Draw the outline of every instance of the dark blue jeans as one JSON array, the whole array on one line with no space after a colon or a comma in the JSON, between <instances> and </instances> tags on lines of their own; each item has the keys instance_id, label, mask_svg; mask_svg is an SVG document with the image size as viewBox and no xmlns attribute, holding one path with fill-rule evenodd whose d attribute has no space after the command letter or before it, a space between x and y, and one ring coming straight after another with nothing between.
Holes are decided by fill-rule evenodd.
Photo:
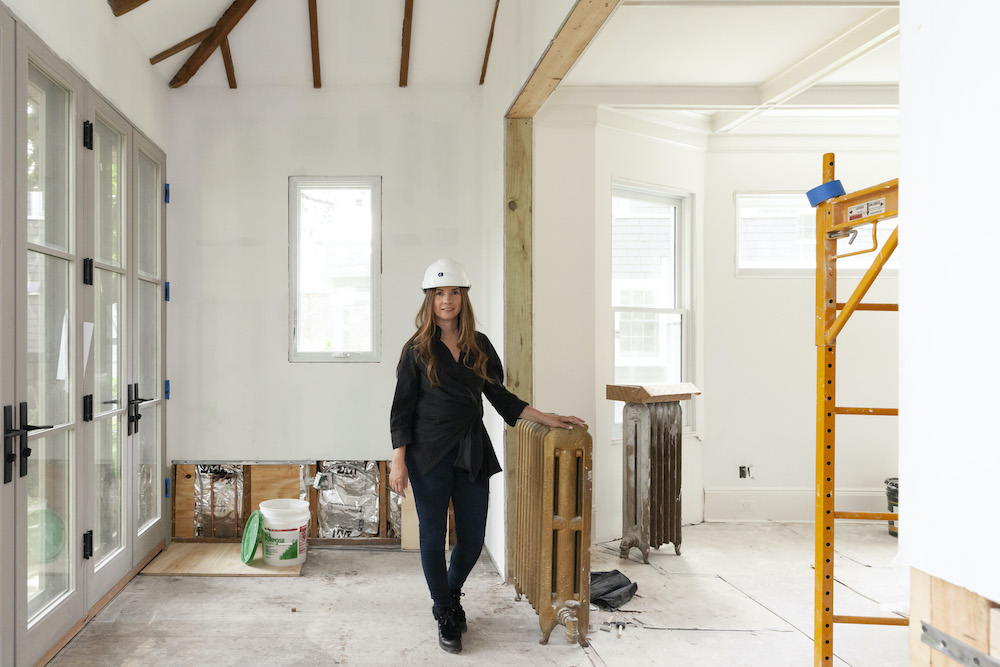
<instances>
[{"instance_id":1,"label":"dark blue jeans","mask_svg":"<svg viewBox=\"0 0 1000 667\"><path fill-rule=\"evenodd\" d=\"M419 538L422 567L434 605L438 607L451 604L450 590L460 590L478 560L483 547L487 517L489 488L488 482L478 483L470 480L468 472L454 468L458 446L431 470L421 474L414 465L408 452L406 459L410 483L419 519ZM444 551L447 528L449 501L452 501L455 516L457 541L452 550L450 566L446 568Z\"/></svg>"}]
</instances>

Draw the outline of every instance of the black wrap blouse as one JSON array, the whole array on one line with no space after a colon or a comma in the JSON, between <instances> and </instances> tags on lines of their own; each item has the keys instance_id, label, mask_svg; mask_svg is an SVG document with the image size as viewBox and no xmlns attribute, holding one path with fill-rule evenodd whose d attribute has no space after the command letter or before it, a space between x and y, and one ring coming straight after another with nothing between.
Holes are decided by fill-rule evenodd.
<instances>
[{"instance_id":1,"label":"black wrap blouse","mask_svg":"<svg viewBox=\"0 0 1000 667\"><path fill-rule=\"evenodd\" d=\"M454 447L459 446L455 467L466 471L473 480L482 482L502 470L482 421L484 394L504 420L513 427L527 403L504 388L502 366L498 355L487 337L480 332L476 333L477 344L487 356L486 373L494 382L487 382L466 365L465 352L456 361L448 348L441 340L441 331L438 327L434 343L438 361L437 369L440 384L432 387L426 371L426 365L409 342L404 346L397 369L397 383L390 416L392 448L406 446L419 473L427 473Z\"/></svg>"}]
</instances>

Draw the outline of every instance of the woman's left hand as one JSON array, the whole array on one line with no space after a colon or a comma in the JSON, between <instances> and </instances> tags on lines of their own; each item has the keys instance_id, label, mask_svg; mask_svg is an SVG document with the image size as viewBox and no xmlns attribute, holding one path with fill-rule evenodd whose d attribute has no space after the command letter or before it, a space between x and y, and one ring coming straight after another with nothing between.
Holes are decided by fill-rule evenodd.
<instances>
[{"instance_id":1,"label":"woman's left hand","mask_svg":"<svg viewBox=\"0 0 1000 667\"><path fill-rule=\"evenodd\" d=\"M574 425L585 426L586 424L584 420L575 416L567 416L544 413L530 406L526 406L519 417L521 418L555 428L563 428L571 430Z\"/></svg>"}]
</instances>

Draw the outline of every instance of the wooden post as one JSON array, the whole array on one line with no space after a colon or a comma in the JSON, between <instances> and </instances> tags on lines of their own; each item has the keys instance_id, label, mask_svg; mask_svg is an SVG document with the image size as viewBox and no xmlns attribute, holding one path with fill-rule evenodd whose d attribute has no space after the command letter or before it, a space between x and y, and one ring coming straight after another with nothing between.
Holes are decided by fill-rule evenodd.
<instances>
[{"instance_id":1,"label":"wooden post","mask_svg":"<svg viewBox=\"0 0 1000 667\"><path fill-rule=\"evenodd\" d=\"M533 399L532 372L532 119L507 119L505 131L505 209L504 348L506 371L506 386L516 395L530 403ZM507 578L510 579L511 546L514 542L514 523L517 456L517 438L515 429L508 428L505 433L506 533L507 555Z\"/></svg>"}]
</instances>

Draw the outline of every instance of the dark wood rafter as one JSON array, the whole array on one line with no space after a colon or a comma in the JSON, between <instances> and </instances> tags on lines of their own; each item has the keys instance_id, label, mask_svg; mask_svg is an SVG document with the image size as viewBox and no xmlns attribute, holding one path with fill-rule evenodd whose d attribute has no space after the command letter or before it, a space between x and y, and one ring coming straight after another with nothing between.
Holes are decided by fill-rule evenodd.
<instances>
[{"instance_id":1,"label":"dark wood rafter","mask_svg":"<svg viewBox=\"0 0 1000 667\"><path fill-rule=\"evenodd\" d=\"M408 82L408 74L411 39L413 6L414 0L405 0L404 15L402 34L401 59L399 85L401 87L406 87Z\"/></svg>"},{"instance_id":2,"label":"dark wood rafter","mask_svg":"<svg viewBox=\"0 0 1000 667\"><path fill-rule=\"evenodd\" d=\"M150 58L150 64L154 65L190 47L203 41L212 34L214 28L209 28L157 54Z\"/></svg>"},{"instance_id":3,"label":"dark wood rafter","mask_svg":"<svg viewBox=\"0 0 1000 667\"><path fill-rule=\"evenodd\" d=\"M109 6L116 17L124 14L140 6L149 0L108 0Z\"/></svg>"},{"instance_id":4,"label":"dark wood rafter","mask_svg":"<svg viewBox=\"0 0 1000 667\"><path fill-rule=\"evenodd\" d=\"M314 88L321 88L321 77L319 47L317 0L308 0L309 15L310 23L310 31L312 58L313 82Z\"/></svg>"},{"instance_id":5,"label":"dark wood rafter","mask_svg":"<svg viewBox=\"0 0 1000 667\"><path fill-rule=\"evenodd\" d=\"M231 89L236 89L237 85L235 76L235 72L229 45L228 38L224 38L220 46L228 82Z\"/></svg>"},{"instance_id":6,"label":"dark wood rafter","mask_svg":"<svg viewBox=\"0 0 1000 667\"><path fill-rule=\"evenodd\" d=\"M481 74L479 82L480 85L484 85L491 48L499 6L500 0L496 0L496 1L485 51Z\"/></svg>"},{"instance_id":7,"label":"dark wood rafter","mask_svg":"<svg viewBox=\"0 0 1000 667\"><path fill-rule=\"evenodd\" d=\"M169 84L171 88L177 88L187 83L206 61L215 49L219 47L238 23L257 0L235 0L226 11L214 27L211 35L203 41L180 69Z\"/></svg>"}]
</instances>

